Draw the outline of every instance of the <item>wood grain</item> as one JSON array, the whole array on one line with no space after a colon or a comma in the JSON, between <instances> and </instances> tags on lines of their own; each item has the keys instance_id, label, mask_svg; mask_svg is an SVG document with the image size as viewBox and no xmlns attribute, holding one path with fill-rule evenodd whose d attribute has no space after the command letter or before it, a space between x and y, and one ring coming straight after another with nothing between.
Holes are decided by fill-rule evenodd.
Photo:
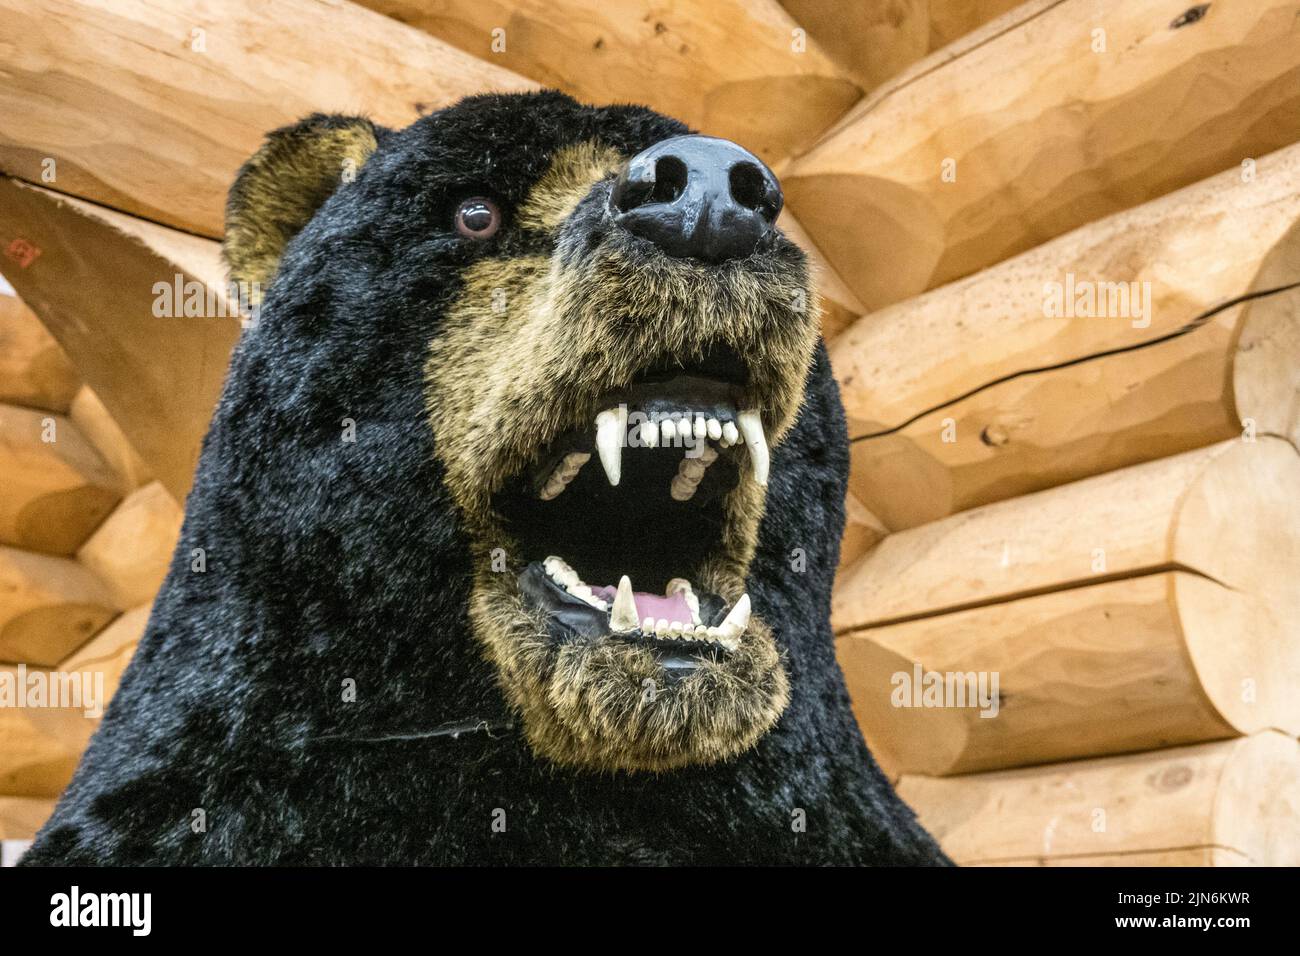
<instances>
[{"instance_id":1,"label":"wood grain","mask_svg":"<svg viewBox=\"0 0 1300 956\"><path fill-rule=\"evenodd\" d=\"M54 339L31 311L14 294L5 294L5 289L0 287L0 402L65 413L80 385L75 370Z\"/></svg>"},{"instance_id":2,"label":"wood grain","mask_svg":"<svg viewBox=\"0 0 1300 956\"><path fill-rule=\"evenodd\" d=\"M240 318L224 297L225 281L217 243L173 230L11 180L0 180L0 245L21 237L43 250L28 268L7 270L8 278L58 341L150 471L180 502L186 498L205 431L222 385L229 356L241 330ZM213 313L195 316L155 313L155 306L166 305L154 290L159 283L173 287L178 282L196 282L215 293Z\"/></svg>"},{"instance_id":3,"label":"wood grain","mask_svg":"<svg viewBox=\"0 0 1300 956\"><path fill-rule=\"evenodd\" d=\"M1251 430L1300 438L1300 288L1300 207L1300 146L1261 158L1247 181L1238 169L1068 234L996 267L863 318L836 340L831 351L854 441L852 486L860 501L892 529L910 527L961 510L1218 441ZM1053 314L1070 287L1076 304L1088 288L1107 299L1103 314ZM1127 313L1120 287L1129 291Z\"/></svg>"},{"instance_id":4,"label":"wood grain","mask_svg":"<svg viewBox=\"0 0 1300 956\"><path fill-rule=\"evenodd\" d=\"M1300 863L1300 751L1295 739L1267 730L1246 738L1116 757L951 778L902 777L898 791L956 862L965 865L1255 865L1294 866Z\"/></svg>"},{"instance_id":5,"label":"wood grain","mask_svg":"<svg viewBox=\"0 0 1300 956\"><path fill-rule=\"evenodd\" d=\"M1175 26L1180 9L1163 0L1065 0L1038 8L1017 27L964 45L960 56L942 51L868 99L785 171L783 182L789 204L843 278L872 311L981 269L1089 222L1156 197L1300 140L1300 0L1216 0L1200 19ZM1104 52L1094 52L1094 35L1104 30Z\"/></svg>"},{"instance_id":6,"label":"wood grain","mask_svg":"<svg viewBox=\"0 0 1300 956\"><path fill-rule=\"evenodd\" d=\"M812 40L796 45L796 24L775 0L681 0L668 4L643 0L605 0L597 5L583 0L360 0L366 6L417 27L474 56L593 103L641 103L679 119L701 132L733 139L771 163L806 146L860 97L860 90Z\"/></svg>"},{"instance_id":7,"label":"wood grain","mask_svg":"<svg viewBox=\"0 0 1300 956\"><path fill-rule=\"evenodd\" d=\"M69 555L77 549L121 500L123 492L122 483L68 417L56 413L0 404L0 471L6 490L0 497L0 543L57 555Z\"/></svg>"},{"instance_id":8,"label":"wood grain","mask_svg":"<svg viewBox=\"0 0 1300 956\"><path fill-rule=\"evenodd\" d=\"M167 572L184 517L180 508L161 483L153 482L129 494L77 552L77 559L98 576L108 588L117 606L128 607L152 601Z\"/></svg>"},{"instance_id":9,"label":"wood grain","mask_svg":"<svg viewBox=\"0 0 1300 956\"><path fill-rule=\"evenodd\" d=\"M91 572L76 561L0 546L0 662L22 663L51 667L84 644L120 611L106 586Z\"/></svg>"},{"instance_id":10,"label":"wood grain","mask_svg":"<svg viewBox=\"0 0 1300 956\"><path fill-rule=\"evenodd\" d=\"M476 59L421 32L347 2L316 0L222 0L220 4L194 0L0 0L0 49L5 50L5 83L0 88L0 169L13 176L199 234L221 236L226 192L238 167L253 153L266 133L315 112L365 113L380 123L398 127L471 93L530 89L535 85L493 64ZM55 160L55 180L43 179L46 159Z\"/></svg>"},{"instance_id":11,"label":"wood grain","mask_svg":"<svg viewBox=\"0 0 1300 956\"><path fill-rule=\"evenodd\" d=\"M978 509L888 537L856 565L842 572L832 601L837 648L863 732L884 763L905 773L949 774L1187 743L1274 728L1300 733L1300 590L1293 585L1300 576L1300 455L1285 440L1263 439L1255 443L1231 442ZM996 675L1001 700L993 717L974 706L897 706L894 690L920 668L925 674Z\"/></svg>"}]
</instances>

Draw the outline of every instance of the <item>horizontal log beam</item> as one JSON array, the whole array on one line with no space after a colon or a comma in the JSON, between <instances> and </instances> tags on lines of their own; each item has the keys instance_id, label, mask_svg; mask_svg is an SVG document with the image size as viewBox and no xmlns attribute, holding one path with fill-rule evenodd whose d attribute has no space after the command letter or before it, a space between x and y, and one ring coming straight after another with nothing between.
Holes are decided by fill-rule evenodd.
<instances>
[{"instance_id":1,"label":"horizontal log beam","mask_svg":"<svg viewBox=\"0 0 1300 956\"><path fill-rule=\"evenodd\" d=\"M668 5L636 0L488 0L360 0L365 6L417 27L475 56L592 103L644 103L706 133L733 139L772 163L805 146L845 112L862 93L813 40L795 37L796 24L775 0L686 0Z\"/></svg>"},{"instance_id":2,"label":"horizontal log beam","mask_svg":"<svg viewBox=\"0 0 1300 956\"><path fill-rule=\"evenodd\" d=\"M0 797L0 840L9 841L30 841L53 812L55 804L55 800L44 798ZM4 863L10 862L7 854Z\"/></svg>"},{"instance_id":3,"label":"horizontal log beam","mask_svg":"<svg viewBox=\"0 0 1300 956\"><path fill-rule=\"evenodd\" d=\"M54 666L87 641L116 616L120 609L106 586L90 571L76 561L0 546L0 662Z\"/></svg>"},{"instance_id":4,"label":"horizontal log beam","mask_svg":"<svg viewBox=\"0 0 1300 956\"><path fill-rule=\"evenodd\" d=\"M184 517L182 511L161 483L154 482L129 494L77 552L78 560L98 576L108 588L117 606L128 607L152 601L167 572Z\"/></svg>"},{"instance_id":5,"label":"horizontal log beam","mask_svg":"<svg viewBox=\"0 0 1300 956\"><path fill-rule=\"evenodd\" d=\"M935 2L931 0L863 0L850 4L837 0L781 0L782 5L835 62L865 90L873 90L931 52L944 47L1017 6L1021 0L964 0L960 3Z\"/></svg>"},{"instance_id":6,"label":"horizontal log beam","mask_svg":"<svg viewBox=\"0 0 1300 956\"><path fill-rule=\"evenodd\" d=\"M885 764L903 773L950 774L1194 742L1273 728L1300 734L1300 589L1300 456L1287 441L1264 439L1254 443L1231 442L967 512L930 525L891 535L840 577L832 603L839 655L864 733Z\"/></svg>"},{"instance_id":7,"label":"horizontal log beam","mask_svg":"<svg viewBox=\"0 0 1300 956\"><path fill-rule=\"evenodd\" d=\"M0 101L0 169L16 177L202 235L221 236L226 193L237 169L259 146L265 133L315 112L365 113L380 123L399 127L474 92L529 89L535 85L497 66L471 57L414 29L348 2L228 0L216 5L196 0L116 0L111 4L54 0L0 0L0 47L10 51Z\"/></svg>"},{"instance_id":8,"label":"horizontal log beam","mask_svg":"<svg viewBox=\"0 0 1300 956\"><path fill-rule=\"evenodd\" d=\"M1300 818L1294 798L1300 787L1300 744L1281 733L1268 732L1228 741L1026 769L950 778L902 777L897 791L956 862L963 865L1248 865L1293 866L1300 864Z\"/></svg>"},{"instance_id":9,"label":"horizontal log beam","mask_svg":"<svg viewBox=\"0 0 1300 956\"><path fill-rule=\"evenodd\" d=\"M941 51L865 100L817 144L787 168L783 180L788 202L828 258L869 309L878 309L987 267L1068 231L1300 140L1300 56L1293 33L1300 0L1217 0L1199 17L1177 17L1165 0L1065 0L1007 14L1024 22L964 45L958 57Z\"/></svg>"},{"instance_id":10,"label":"horizontal log beam","mask_svg":"<svg viewBox=\"0 0 1300 956\"><path fill-rule=\"evenodd\" d=\"M1249 430L1300 438L1300 287L1300 145L1263 157L1248 180L1235 170L1071 233L982 273L863 318L835 341L831 354L854 440L852 486L857 497L891 529L909 528L950 513L1215 442Z\"/></svg>"},{"instance_id":11,"label":"horizontal log beam","mask_svg":"<svg viewBox=\"0 0 1300 956\"><path fill-rule=\"evenodd\" d=\"M69 679L75 680L79 693L89 690L96 700L81 699L81 706L53 706L67 700L51 701L48 690L41 706L0 707L0 796L57 796L68 783L113 694L147 624L150 608L143 606L124 613L54 669L30 667L21 672L13 666L0 667L0 681L40 681L48 688L70 687Z\"/></svg>"},{"instance_id":12,"label":"horizontal log beam","mask_svg":"<svg viewBox=\"0 0 1300 956\"><path fill-rule=\"evenodd\" d=\"M0 471L6 490L0 497L0 543L50 554L69 555L77 549L122 499L123 489L119 477L110 469L69 418L56 413L0 404Z\"/></svg>"}]
</instances>

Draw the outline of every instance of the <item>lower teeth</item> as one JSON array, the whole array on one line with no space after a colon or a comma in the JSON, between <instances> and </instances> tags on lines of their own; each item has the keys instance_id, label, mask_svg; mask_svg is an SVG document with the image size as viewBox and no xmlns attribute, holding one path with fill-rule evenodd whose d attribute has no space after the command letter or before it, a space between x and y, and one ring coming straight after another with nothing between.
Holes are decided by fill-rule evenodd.
<instances>
[{"instance_id":1,"label":"lower teeth","mask_svg":"<svg viewBox=\"0 0 1300 956\"><path fill-rule=\"evenodd\" d=\"M696 641L717 644L730 651L738 648L751 614L751 603L747 594L742 595L718 626L707 626L699 620L699 603L689 582L682 578L676 578L669 582L664 598L678 597L690 613L691 621L679 621L640 615L637 604L637 596L627 575L621 577L612 601L608 602L595 595L592 588L584 583L567 563L557 556L548 556L542 564L552 580L571 594L602 611L608 611L610 632L623 637L636 636L668 640ZM653 596L642 593L642 598L648 605Z\"/></svg>"}]
</instances>

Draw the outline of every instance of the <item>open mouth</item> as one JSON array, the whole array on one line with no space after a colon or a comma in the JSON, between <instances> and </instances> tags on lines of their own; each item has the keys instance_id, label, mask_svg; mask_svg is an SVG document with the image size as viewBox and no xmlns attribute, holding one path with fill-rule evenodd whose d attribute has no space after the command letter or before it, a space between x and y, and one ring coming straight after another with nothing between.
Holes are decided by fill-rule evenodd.
<instances>
[{"instance_id":1,"label":"open mouth","mask_svg":"<svg viewBox=\"0 0 1300 956\"><path fill-rule=\"evenodd\" d=\"M544 621L547 636L554 643L613 641L637 645L654 653L669 680L679 680L705 661L721 661L740 650L751 620L751 600L743 591L730 602L715 590L728 560L729 494L747 477L760 486L766 485L770 460L761 412L749 401L745 364L732 350L719 348L698 362L661 361L601 398L590 421L568 429L537 450L535 459L497 498L505 529L523 551L524 569L518 576L519 594Z\"/></svg>"}]
</instances>

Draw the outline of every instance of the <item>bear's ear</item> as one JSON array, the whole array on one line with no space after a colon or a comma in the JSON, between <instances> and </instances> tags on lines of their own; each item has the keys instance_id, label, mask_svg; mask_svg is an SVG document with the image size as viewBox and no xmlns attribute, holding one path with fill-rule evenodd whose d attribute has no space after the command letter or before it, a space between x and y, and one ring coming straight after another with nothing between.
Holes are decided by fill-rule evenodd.
<instances>
[{"instance_id":1,"label":"bear's ear","mask_svg":"<svg viewBox=\"0 0 1300 956\"><path fill-rule=\"evenodd\" d=\"M276 272L286 245L308 222L343 179L355 174L377 148L379 131L369 120L359 117L316 114L269 134L264 144L241 168L230 190L226 205L223 253L233 282L252 290L263 289ZM259 301L260 293L251 297Z\"/></svg>"}]
</instances>

